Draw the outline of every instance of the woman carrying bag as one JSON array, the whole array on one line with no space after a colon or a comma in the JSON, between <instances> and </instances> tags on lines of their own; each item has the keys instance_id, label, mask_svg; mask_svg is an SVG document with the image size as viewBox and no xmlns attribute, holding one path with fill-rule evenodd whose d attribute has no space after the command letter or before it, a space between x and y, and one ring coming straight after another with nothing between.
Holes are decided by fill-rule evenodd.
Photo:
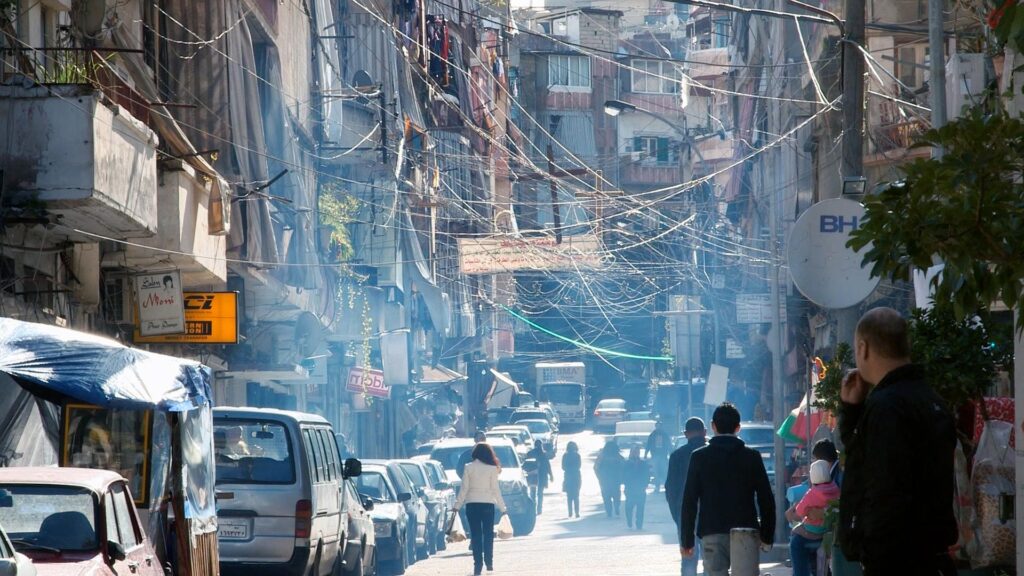
<instances>
[{"instance_id":1,"label":"woman carrying bag","mask_svg":"<svg viewBox=\"0 0 1024 576\"><path fill-rule=\"evenodd\" d=\"M493 551L495 506L505 515L507 511L499 486L500 462L489 444L481 442L474 447L471 454L472 460L466 465L462 480L462 485L455 506L457 512L465 504L474 562L474 575L479 576L485 563L488 571L493 571Z\"/></svg>"}]
</instances>

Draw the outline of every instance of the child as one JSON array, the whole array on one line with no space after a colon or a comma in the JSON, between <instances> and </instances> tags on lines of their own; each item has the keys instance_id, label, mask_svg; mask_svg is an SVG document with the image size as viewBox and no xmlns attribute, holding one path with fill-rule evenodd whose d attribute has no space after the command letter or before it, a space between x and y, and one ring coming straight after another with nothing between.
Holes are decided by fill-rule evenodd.
<instances>
[{"instance_id":1,"label":"child","mask_svg":"<svg viewBox=\"0 0 1024 576\"><path fill-rule=\"evenodd\" d=\"M824 460L817 460L811 464L809 472L811 487L798 503L786 511L788 520L801 522L792 530L790 546L793 568L792 576L810 576L812 561L821 543L825 530L824 513L830 504L839 500L840 492L839 487L830 479L830 463Z\"/></svg>"}]
</instances>

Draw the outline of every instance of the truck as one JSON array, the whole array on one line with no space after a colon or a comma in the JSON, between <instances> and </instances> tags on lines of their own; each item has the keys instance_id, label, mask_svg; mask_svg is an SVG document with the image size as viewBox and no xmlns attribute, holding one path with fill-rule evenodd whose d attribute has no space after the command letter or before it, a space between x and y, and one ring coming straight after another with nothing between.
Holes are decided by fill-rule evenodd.
<instances>
[{"instance_id":1,"label":"truck","mask_svg":"<svg viewBox=\"0 0 1024 576\"><path fill-rule=\"evenodd\" d=\"M549 403L558 415L561 425L578 425L582 427L586 423L587 409L586 369L584 362L540 362L535 364L536 374L536 389L538 401Z\"/></svg>"}]
</instances>

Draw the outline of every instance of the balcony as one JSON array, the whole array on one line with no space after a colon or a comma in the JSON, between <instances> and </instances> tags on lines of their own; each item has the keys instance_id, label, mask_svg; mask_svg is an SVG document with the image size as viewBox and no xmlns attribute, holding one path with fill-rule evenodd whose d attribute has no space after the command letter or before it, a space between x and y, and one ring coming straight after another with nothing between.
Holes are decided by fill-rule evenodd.
<instances>
[{"instance_id":1,"label":"balcony","mask_svg":"<svg viewBox=\"0 0 1024 576\"><path fill-rule=\"evenodd\" d=\"M729 50L726 46L718 48L704 48L691 50L686 57L690 61L689 68L686 72L688 76L696 80L705 81L724 76L729 72Z\"/></svg>"},{"instance_id":2,"label":"balcony","mask_svg":"<svg viewBox=\"0 0 1024 576\"><path fill-rule=\"evenodd\" d=\"M226 255L226 237L211 235L209 231L209 208L212 181L195 173L192 167L179 161L162 164L157 207L158 231L155 236L138 241L139 244L160 248L160 252L129 246L125 256L129 267L143 269L155 269L170 262L182 272L184 286L209 286L222 287L227 278ZM220 190L227 190L227 184L220 181Z\"/></svg>"},{"instance_id":3,"label":"balcony","mask_svg":"<svg viewBox=\"0 0 1024 576\"><path fill-rule=\"evenodd\" d=\"M916 141L928 128L927 124L921 120L915 119L907 121L887 123L878 126L872 127L872 153L867 154L864 162L866 166L879 166L889 164L901 163L919 157L929 157L930 149L926 147L918 148L910 148Z\"/></svg>"},{"instance_id":4,"label":"balcony","mask_svg":"<svg viewBox=\"0 0 1024 576\"><path fill-rule=\"evenodd\" d=\"M79 241L96 241L95 237L77 233L75 229L92 234L121 239L153 236L157 228L156 135L142 122L87 85L66 84L45 86L0 85L0 126L6 126L0 137L0 164L4 169L9 204L38 204L62 226L59 232Z\"/></svg>"}]
</instances>

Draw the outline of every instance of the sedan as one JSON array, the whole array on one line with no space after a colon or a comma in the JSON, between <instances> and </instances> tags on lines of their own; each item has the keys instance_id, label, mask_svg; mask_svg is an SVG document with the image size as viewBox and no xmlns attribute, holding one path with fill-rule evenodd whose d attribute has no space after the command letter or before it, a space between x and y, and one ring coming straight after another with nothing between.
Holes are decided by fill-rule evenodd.
<instances>
[{"instance_id":1,"label":"sedan","mask_svg":"<svg viewBox=\"0 0 1024 576\"><path fill-rule=\"evenodd\" d=\"M363 473L355 480L357 491L373 505L369 510L374 528L377 560L382 568L393 574L404 574L409 565L408 540L415 537L414 532L410 530L408 516L401 498L410 499L412 494L399 495L389 477L385 467L368 464L363 467Z\"/></svg>"},{"instance_id":2,"label":"sedan","mask_svg":"<svg viewBox=\"0 0 1024 576\"><path fill-rule=\"evenodd\" d=\"M625 400L621 399L604 399L599 402L596 407L593 416L594 431L603 430L613 431L617 423L625 419L627 412L627 408Z\"/></svg>"},{"instance_id":3,"label":"sedan","mask_svg":"<svg viewBox=\"0 0 1024 576\"><path fill-rule=\"evenodd\" d=\"M371 499L358 493L358 489L353 479L349 478L342 481L341 487L344 506L347 512L348 520L348 540L343 559L344 567L343 576L370 576L376 574L376 541L373 517L371 515L374 505Z\"/></svg>"},{"instance_id":4,"label":"sedan","mask_svg":"<svg viewBox=\"0 0 1024 576\"><path fill-rule=\"evenodd\" d=\"M110 471L78 468L17 468L0 468L0 523L6 530L14 550L29 557L40 575L54 574L85 573L98 576L115 576L129 574L144 576L162 576L163 572L152 545L144 531L126 481L121 475Z\"/></svg>"},{"instance_id":5,"label":"sedan","mask_svg":"<svg viewBox=\"0 0 1024 576\"><path fill-rule=\"evenodd\" d=\"M558 434L550 425L547 420L535 419L528 419L517 422L527 427L535 440L541 441L545 451L547 452L549 458L554 456L557 452L558 438Z\"/></svg>"}]
</instances>

